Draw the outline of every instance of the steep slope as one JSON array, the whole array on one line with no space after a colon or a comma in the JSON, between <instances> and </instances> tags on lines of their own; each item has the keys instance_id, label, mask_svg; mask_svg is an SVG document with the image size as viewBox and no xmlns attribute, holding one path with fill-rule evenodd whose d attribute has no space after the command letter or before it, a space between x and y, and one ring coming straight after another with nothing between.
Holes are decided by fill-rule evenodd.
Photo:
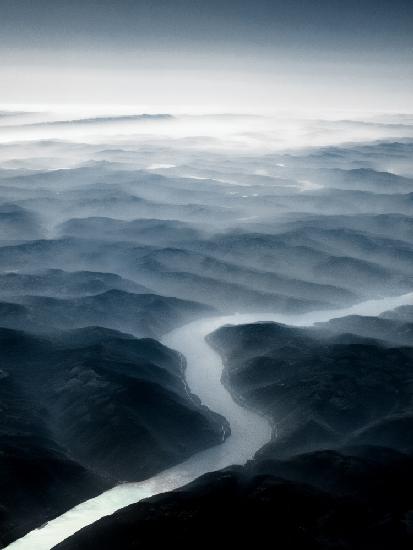
<instances>
[{"instance_id":1,"label":"steep slope","mask_svg":"<svg viewBox=\"0 0 413 550\"><path fill-rule=\"evenodd\" d=\"M191 548L200 535L204 544L213 546L218 539L221 544L243 548L255 547L257 540L272 542L280 549L299 548L315 550L390 550L396 547L400 550L407 550L411 546L412 536L408 521L408 511L412 504L412 458L377 448L358 448L335 452L327 451L303 455L284 461L274 459L208 474L185 487L130 506L87 527L54 548L58 550L111 550L115 547L125 550L133 550L148 546L176 545L185 549Z\"/></svg>"},{"instance_id":2,"label":"steep slope","mask_svg":"<svg viewBox=\"0 0 413 550\"><path fill-rule=\"evenodd\" d=\"M413 413L410 383L413 347L389 347L379 341L348 335L338 335L331 337L328 331L323 334L320 329L295 328L273 323L255 323L257 324L223 327L210 336L210 341L223 356L225 361L224 382L239 400L271 417L276 424L276 436L268 446L280 456L323 448L335 448L351 442L386 445L403 452L413 452L413 441L405 434L413 429Z\"/></svg>"},{"instance_id":3,"label":"steep slope","mask_svg":"<svg viewBox=\"0 0 413 550\"><path fill-rule=\"evenodd\" d=\"M0 302L0 310L2 314L1 323L4 327L42 332L49 332L56 329L69 329L94 325L98 325L126 332L130 332L141 337L158 337L175 327L210 313L214 310L198 303L152 294L137 294L120 290L110 290L99 294L74 298L53 298L45 296L15 296L12 302Z\"/></svg>"},{"instance_id":4,"label":"steep slope","mask_svg":"<svg viewBox=\"0 0 413 550\"><path fill-rule=\"evenodd\" d=\"M0 404L2 411L0 426L0 483L2 490L0 498L2 543L10 541L78 503L121 481L141 480L183 460L198 451L221 442L229 432L225 420L207 410L189 393L184 380L184 361L180 355L152 339L139 339L102 328L88 328L60 333L53 337L38 338L22 332L0 328L1 350Z\"/></svg>"},{"instance_id":5,"label":"steep slope","mask_svg":"<svg viewBox=\"0 0 413 550\"><path fill-rule=\"evenodd\" d=\"M43 231L40 218L35 214L29 210L21 207L15 204L4 203L0 205L0 230L1 240L17 240L41 238Z\"/></svg>"}]
</instances>

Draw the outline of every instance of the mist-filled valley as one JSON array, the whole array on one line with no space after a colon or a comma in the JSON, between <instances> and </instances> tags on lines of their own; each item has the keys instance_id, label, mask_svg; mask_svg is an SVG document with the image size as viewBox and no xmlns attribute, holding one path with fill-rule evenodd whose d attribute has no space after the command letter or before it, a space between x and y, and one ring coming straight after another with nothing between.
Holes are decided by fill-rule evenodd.
<instances>
[{"instance_id":1,"label":"mist-filled valley","mask_svg":"<svg viewBox=\"0 0 413 550\"><path fill-rule=\"evenodd\" d=\"M277 530L280 548L366 550L411 547L413 532L412 430L413 286L413 116L397 114L316 117L312 116L91 112L84 110L3 110L0 117L0 546L12 549L132 549L168 543L186 544L201 532L209 543L219 538L241 544L254 539L247 526L256 525L263 537Z\"/></svg>"}]
</instances>

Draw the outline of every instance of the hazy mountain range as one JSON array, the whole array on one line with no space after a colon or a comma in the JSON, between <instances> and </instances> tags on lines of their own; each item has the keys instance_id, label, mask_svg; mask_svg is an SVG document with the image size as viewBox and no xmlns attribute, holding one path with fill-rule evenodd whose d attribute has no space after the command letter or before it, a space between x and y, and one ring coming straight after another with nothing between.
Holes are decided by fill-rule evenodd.
<instances>
[{"instance_id":1,"label":"hazy mountain range","mask_svg":"<svg viewBox=\"0 0 413 550\"><path fill-rule=\"evenodd\" d=\"M228 421L203 405L186 384L184 356L161 343L167 333L198 319L225 315L278 313L299 315L317 311L334 311L373 299L413 292L413 119L397 115L385 120L297 120L297 145L276 117L150 115L139 113L82 117L35 115L8 112L0 117L0 505L1 547L120 482L144 480L230 438ZM262 537L277 536L282 547L363 549L408 548L411 542L412 403L413 309L408 305L378 316L348 315L307 327L265 322L220 327L207 338L224 362L223 384L237 402L269 418L274 431L271 439L248 464L208 474L188 486L121 510L62 543L58 548L133 548L195 540L200 532L206 541L249 541L248 525L258 524Z\"/></svg>"}]
</instances>

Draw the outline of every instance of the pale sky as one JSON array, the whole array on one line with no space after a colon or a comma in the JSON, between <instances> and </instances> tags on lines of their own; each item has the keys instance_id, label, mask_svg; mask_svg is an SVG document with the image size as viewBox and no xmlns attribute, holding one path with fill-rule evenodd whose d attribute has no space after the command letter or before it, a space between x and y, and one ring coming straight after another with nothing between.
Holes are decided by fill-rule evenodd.
<instances>
[{"instance_id":1,"label":"pale sky","mask_svg":"<svg viewBox=\"0 0 413 550\"><path fill-rule=\"evenodd\" d=\"M196 0L107 1L73 0L0 0L0 103L62 103L147 104L163 110L164 106L193 106L206 109L249 111L288 109L354 109L378 111L413 111L412 89L413 1L349 0L280 1L258 0L252 2L229 0L203 2Z\"/></svg>"}]
</instances>

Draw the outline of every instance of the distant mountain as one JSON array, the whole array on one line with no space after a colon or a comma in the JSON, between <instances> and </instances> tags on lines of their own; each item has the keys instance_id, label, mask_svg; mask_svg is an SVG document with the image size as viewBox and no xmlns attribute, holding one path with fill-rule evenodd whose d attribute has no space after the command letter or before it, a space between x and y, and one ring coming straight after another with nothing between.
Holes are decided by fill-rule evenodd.
<instances>
[{"instance_id":1,"label":"distant mountain","mask_svg":"<svg viewBox=\"0 0 413 550\"><path fill-rule=\"evenodd\" d=\"M379 316L382 318L389 319L393 319L397 321L401 321L407 323L413 323L413 305L404 305L389 311L384 312Z\"/></svg>"},{"instance_id":2,"label":"distant mountain","mask_svg":"<svg viewBox=\"0 0 413 550\"><path fill-rule=\"evenodd\" d=\"M270 272L297 280L344 289L358 295L368 296L375 295L381 290L390 294L407 292L412 286L409 268L411 262L412 248L400 244L400 251L389 246L387 250L375 244L376 249L381 251L375 255L371 253L374 260L380 260L386 267L374 261L363 259L361 251L353 251L357 244L352 244L352 234L346 242L346 233L340 234L340 242L335 242L338 237L333 233L329 237L329 232L321 232L325 242L312 238L312 231L303 230L301 235L291 234L229 233L220 235L198 244L197 248L204 253L223 261L261 271ZM395 267L400 269L400 273L396 271ZM300 292L300 283L297 290Z\"/></svg>"},{"instance_id":3,"label":"distant mountain","mask_svg":"<svg viewBox=\"0 0 413 550\"><path fill-rule=\"evenodd\" d=\"M43 230L40 219L34 213L15 204L10 204L4 203L0 205L0 230L1 240L6 241L42 238Z\"/></svg>"},{"instance_id":4,"label":"distant mountain","mask_svg":"<svg viewBox=\"0 0 413 550\"><path fill-rule=\"evenodd\" d=\"M187 240L194 240L200 238L200 233L190 224L174 220L142 219L128 221L118 220L110 218L98 218L77 218L69 220L61 225L58 230L61 234L66 236L81 237L87 234L90 239L92 237L100 239L119 240L117 241L130 240L136 242L156 244L161 244L178 242L181 243Z\"/></svg>"},{"instance_id":5,"label":"distant mountain","mask_svg":"<svg viewBox=\"0 0 413 550\"><path fill-rule=\"evenodd\" d=\"M134 334L143 337L158 337L175 327L212 313L212 309L202 304L153 294L137 294L114 289L99 294L74 298L55 298L43 296L15 296L12 302L0 302L0 310L2 314L1 324L5 327L47 333L51 332L57 329L68 329L84 327L91 325L98 325Z\"/></svg>"},{"instance_id":6,"label":"distant mountain","mask_svg":"<svg viewBox=\"0 0 413 550\"><path fill-rule=\"evenodd\" d=\"M315 265L312 271L314 278L320 283L326 283L331 284L334 282L342 287L362 293L365 297L371 297L375 296L380 292L395 295L407 292L412 288L412 281L408 278L393 272L390 268L385 268L376 263L349 257L337 257L333 256Z\"/></svg>"},{"instance_id":7,"label":"distant mountain","mask_svg":"<svg viewBox=\"0 0 413 550\"><path fill-rule=\"evenodd\" d=\"M209 279L217 280L216 287L216 298L222 306L226 298L219 295L219 285L225 291L227 300L231 301L231 286L235 308L241 308L243 301L248 302L262 308L263 300L267 300L268 306L276 307L276 300L285 300L286 306L290 299L292 307L301 300L304 307L317 307L317 301L322 308L324 304L347 304L357 301L357 296L348 291L332 285L321 285L272 272L267 272L257 268L248 267L195 252L197 246L192 243L188 245L195 250L185 250L170 247L154 250L142 257L135 268L137 274L141 277L149 277L154 281L161 280L158 284L162 285L162 278L168 278L168 283L174 289L179 283L179 277L192 279L193 284L187 285L186 292L192 291L202 297L202 288L198 288L197 282L207 285ZM181 291L179 296L183 296L185 291ZM210 294L209 301L214 296ZM238 300L236 295L238 291Z\"/></svg>"},{"instance_id":8,"label":"distant mountain","mask_svg":"<svg viewBox=\"0 0 413 550\"><path fill-rule=\"evenodd\" d=\"M409 323L407 318L403 319L401 314L400 319L394 318L385 318L385 316L375 317L352 315L333 319L326 323L316 323L317 326L324 329L338 334L347 333L352 333L367 338L377 339L394 344L413 346L413 318ZM397 317L396 311L393 315Z\"/></svg>"},{"instance_id":9,"label":"distant mountain","mask_svg":"<svg viewBox=\"0 0 413 550\"><path fill-rule=\"evenodd\" d=\"M373 235L404 241L410 244L413 239L413 218L405 215L388 213L390 214L385 214L339 215L334 216L326 215L310 216L292 221L273 223L273 231L282 232L289 230L300 229L308 229L337 230L341 228L365 233L367 237Z\"/></svg>"},{"instance_id":10,"label":"distant mountain","mask_svg":"<svg viewBox=\"0 0 413 550\"><path fill-rule=\"evenodd\" d=\"M411 243L377 236L345 228L325 230L307 227L279 235L289 246L305 246L314 248L332 255L337 255L337 251L340 251L340 255L364 261L374 262L386 268L391 266L392 270L410 275L413 271L413 248Z\"/></svg>"},{"instance_id":11,"label":"distant mountain","mask_svg":"<svg viewBox=\"0 0 413 550\"><path fill-rule=\"evenodd\" d=\"M129 255L131 250L135 248L132 243L114 243L89 239L61 238L63 239L43 239L0 247L0 268L4 271L26 271L29 265L30 271L39 271L47 269L62 269L68 271L107 271L111 273L122 269L119 256Z\"/></svg>"},{"instance_id":12,"label":"distant mountain","mask_svg":"<svg viewBox=\"0 0 413 550\"><path fill-rule=\"evenodd\" d=\"M317 173L317 181L329 186L343 189L369 191L377 193L391 194L400 193L408 193L413 191L413 179L398 175L393 173L364 168L359 168L350 170L336 169Z\"/></svg>"},{"instance_id":13,"label":"distant mountain","mask_svg":"<svg viewBox=\"0 0 413 550\"><path fill-rule=\"evenodd\" d=\"M394 213L411 216L413 209L413 192L396 194L378 193L369 191L351 190L345 190L329 188L310 192L292 197L288 200L278 201L279 207L286 211L298 211L313 214L317 214L321 211L325 211L331 214L346 215L363 214L379 214Z\"/></svg>"},{"instance_id":14,"label":"distant mountain","mask_svg":"<svg viewBox=\"0 0 413 550\"><path fill-rule=\"evenodd\" d=\"M70 272L59 269L47 269L34 272L8 272L0 273L0 296L10 296L22 294L63 297L89 295L98 294L113 289L136 293L149 293L148 288L133 281L123 278L118 275L111 273L107 273L87 271L76 271Z\"/></svg>"},{"instance_id":15,"label":"distant mountain","mask_svg":"<svg viewBox=\"0 0 413 550\"><path fill-rule=\"evenodd\" d=\"M153 258L149 257L140 261L136 271L142 281L150 283L159 292L164 293L168 291L177 296L193 299L200 299L222 312L236 312L240 310L261 312L270 310L288 312L305 311L330 307L329 303L297 298L287 295L254 290L248 286L220 279L219 277L209 277L205 275L180 271L169 271ZM186 264L182 263L182 268L185 269ZM238 278L234 276L234 281Z\"/></svg>"},{"instance_id":16,"label":"distant mountain","mask_svg":"<svg viewBox=\"0 0 413 550\"><path fill-rule=\"evenodd\" d=\"M90 118L68 119L27 123L12 127L13 129L17 128L17 130L22 129L53 126L60 126L58 127L81 125L112 123L141 122L170 120L174 118L173 115L167 114L138 114L134 115L101 116Z\"/></svg>"}]
</instances>

